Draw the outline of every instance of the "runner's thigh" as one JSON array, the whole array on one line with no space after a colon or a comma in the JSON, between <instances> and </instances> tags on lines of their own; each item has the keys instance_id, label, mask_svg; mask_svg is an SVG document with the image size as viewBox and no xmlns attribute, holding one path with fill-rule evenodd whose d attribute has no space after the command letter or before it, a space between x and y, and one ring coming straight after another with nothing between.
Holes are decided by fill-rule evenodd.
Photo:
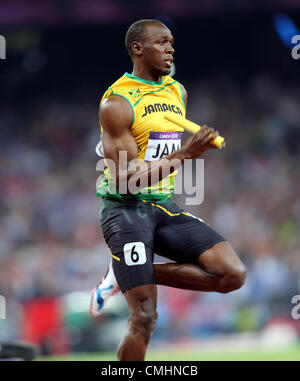
<instances>
[{"instance_id":1,"label":"runner's thigh","mask_svg":"<svg viewBox=\"0 0 300 381\"><path fill-rule=\"evenodd\" d=\"M154 240L154 249L155 253L180 263L193 263L197 264L198 259L201 254L212 247L217 243L223 241L227 240L219 234L202 220L186 212L183 212L175 216L169 216L164 224L160 224L155 233Z\"/></svg>"},{"instance_id":2,"label":"runner's thigh","mask_svg":"<svg viewBox=\"0 0 300 381\"><path fill-rule=\"evenodd\" d=\"M155 228L153 220L146 212L145 206L140 211L140 203L135 203L109 202L105 200L107 207L102 210L100 220L101 226L105 240L109 248L113 261L113 269L119 286L123 293L135 287L155 283L153 268L153 239Z\"/></svg>"}]
</instances>

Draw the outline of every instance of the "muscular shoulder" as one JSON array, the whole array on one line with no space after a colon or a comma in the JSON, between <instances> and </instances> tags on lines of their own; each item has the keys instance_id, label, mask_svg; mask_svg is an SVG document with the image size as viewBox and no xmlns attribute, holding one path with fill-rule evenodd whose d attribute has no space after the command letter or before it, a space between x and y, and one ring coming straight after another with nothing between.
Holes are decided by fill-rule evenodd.
<instances>
[{"instance_id":1,"label":"muscular shoulder","mask_svg":"<svg viewBox=\"0 0 300 381\"><path fill-rule=\"evenodd\" d=\"M129 129L132 124L133 120L133 112L129 102L125 99L117 95L111 95L111 96L103 100L100 106L100 120L103 128L112 134L115 132L117 133L122 129L127 128Z\"/></svg>"}]
</instances>

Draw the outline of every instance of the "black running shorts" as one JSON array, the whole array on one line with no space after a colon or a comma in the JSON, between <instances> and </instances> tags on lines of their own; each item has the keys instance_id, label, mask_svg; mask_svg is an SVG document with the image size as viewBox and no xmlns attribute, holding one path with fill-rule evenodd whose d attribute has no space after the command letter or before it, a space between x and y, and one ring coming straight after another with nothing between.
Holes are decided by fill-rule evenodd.
<instances>
[{"instance_id":1,"label":"black running shorts","mask_svg":"<svg viewBox=\"0 0 300 381\"><path fill-rule=\"evenodd\" d=\"M158 254L179 263L197 263L199 255L219 242L227 240L206 224L203 220L192 215L182 209L171 199L161 203L140 200L128 201L121 201L112 199L102 198L102 204L100 212L100 222L104 237L113 258L113 269L122 293L138 286L155 283L153 264L154 253Z\"/></svg>"}]
</instances>

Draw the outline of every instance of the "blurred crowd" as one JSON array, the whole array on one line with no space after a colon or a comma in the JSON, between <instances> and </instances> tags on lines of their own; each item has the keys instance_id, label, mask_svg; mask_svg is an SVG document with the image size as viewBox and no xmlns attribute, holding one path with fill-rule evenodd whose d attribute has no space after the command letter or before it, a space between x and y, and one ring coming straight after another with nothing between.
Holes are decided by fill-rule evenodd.
<instances>
[{"instance_id":1,"label":"blurred crowd","mask_svg":"<svg viewBox=\"0 0 300 381\"><path fill-rule=\"evenodd\" d=\"M181 79L188 92L188 118L200 123L205 123L219 130L226 139L227 147L221 151L209 151L205 157L205 187L204 202L198 206L185 206L184 196L176 195L175 200L184 208L204 220L228 239L247 266L248 274L246 283L242 289L231 294L197 293L160 287L158 332L162 335L209 333L222 330L256 329L274 316L290 316L291 298L300 290L300 235L300 180L299 173L300 151L300 95L299 86L282 83L265 75L257 75L243 83L237 83L223 74L189 83ZM0 293L8 300L7 309L20 307L23 302L39 297L58 296L75 291L92 289L104 275L109 259L109 254L99 226L99 211L101 199L96 197L96 184L99 173L95 170L98 159L95 150L100 134L95 100L71 103L42 98L27 101L26 108L18 111L16 105L6 107L0 115L0 194ZM18 335L17 320L10 324L16 325L0 335ZM250 320L249 306L263 306L250 312L257 317ZM105 89L106 83L103 88L99 87L99 99Z\"/></svg>"}]
</instances>

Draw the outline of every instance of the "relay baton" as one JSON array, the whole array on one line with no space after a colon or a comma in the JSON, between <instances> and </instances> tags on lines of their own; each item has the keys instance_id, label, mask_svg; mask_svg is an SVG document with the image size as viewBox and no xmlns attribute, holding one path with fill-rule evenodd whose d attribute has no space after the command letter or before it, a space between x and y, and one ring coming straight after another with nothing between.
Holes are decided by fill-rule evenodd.
<instances>
[{"instance_id":1,"label":"relay baton","mask_svg":"<svg viewBox=\"0 0 300 381\"><path fill-rule=\"evenodd\" d=\"M175 117L170 114L168 114L164 116L167 120L183 128L193 134L197 133L201 128L201 126L187 119L183 118ZM217 136L212 142L211 140L211 144L218 148L222 148L222 144L224 143L224 137L220 136Z\"/></svg>"}]
</instances>

